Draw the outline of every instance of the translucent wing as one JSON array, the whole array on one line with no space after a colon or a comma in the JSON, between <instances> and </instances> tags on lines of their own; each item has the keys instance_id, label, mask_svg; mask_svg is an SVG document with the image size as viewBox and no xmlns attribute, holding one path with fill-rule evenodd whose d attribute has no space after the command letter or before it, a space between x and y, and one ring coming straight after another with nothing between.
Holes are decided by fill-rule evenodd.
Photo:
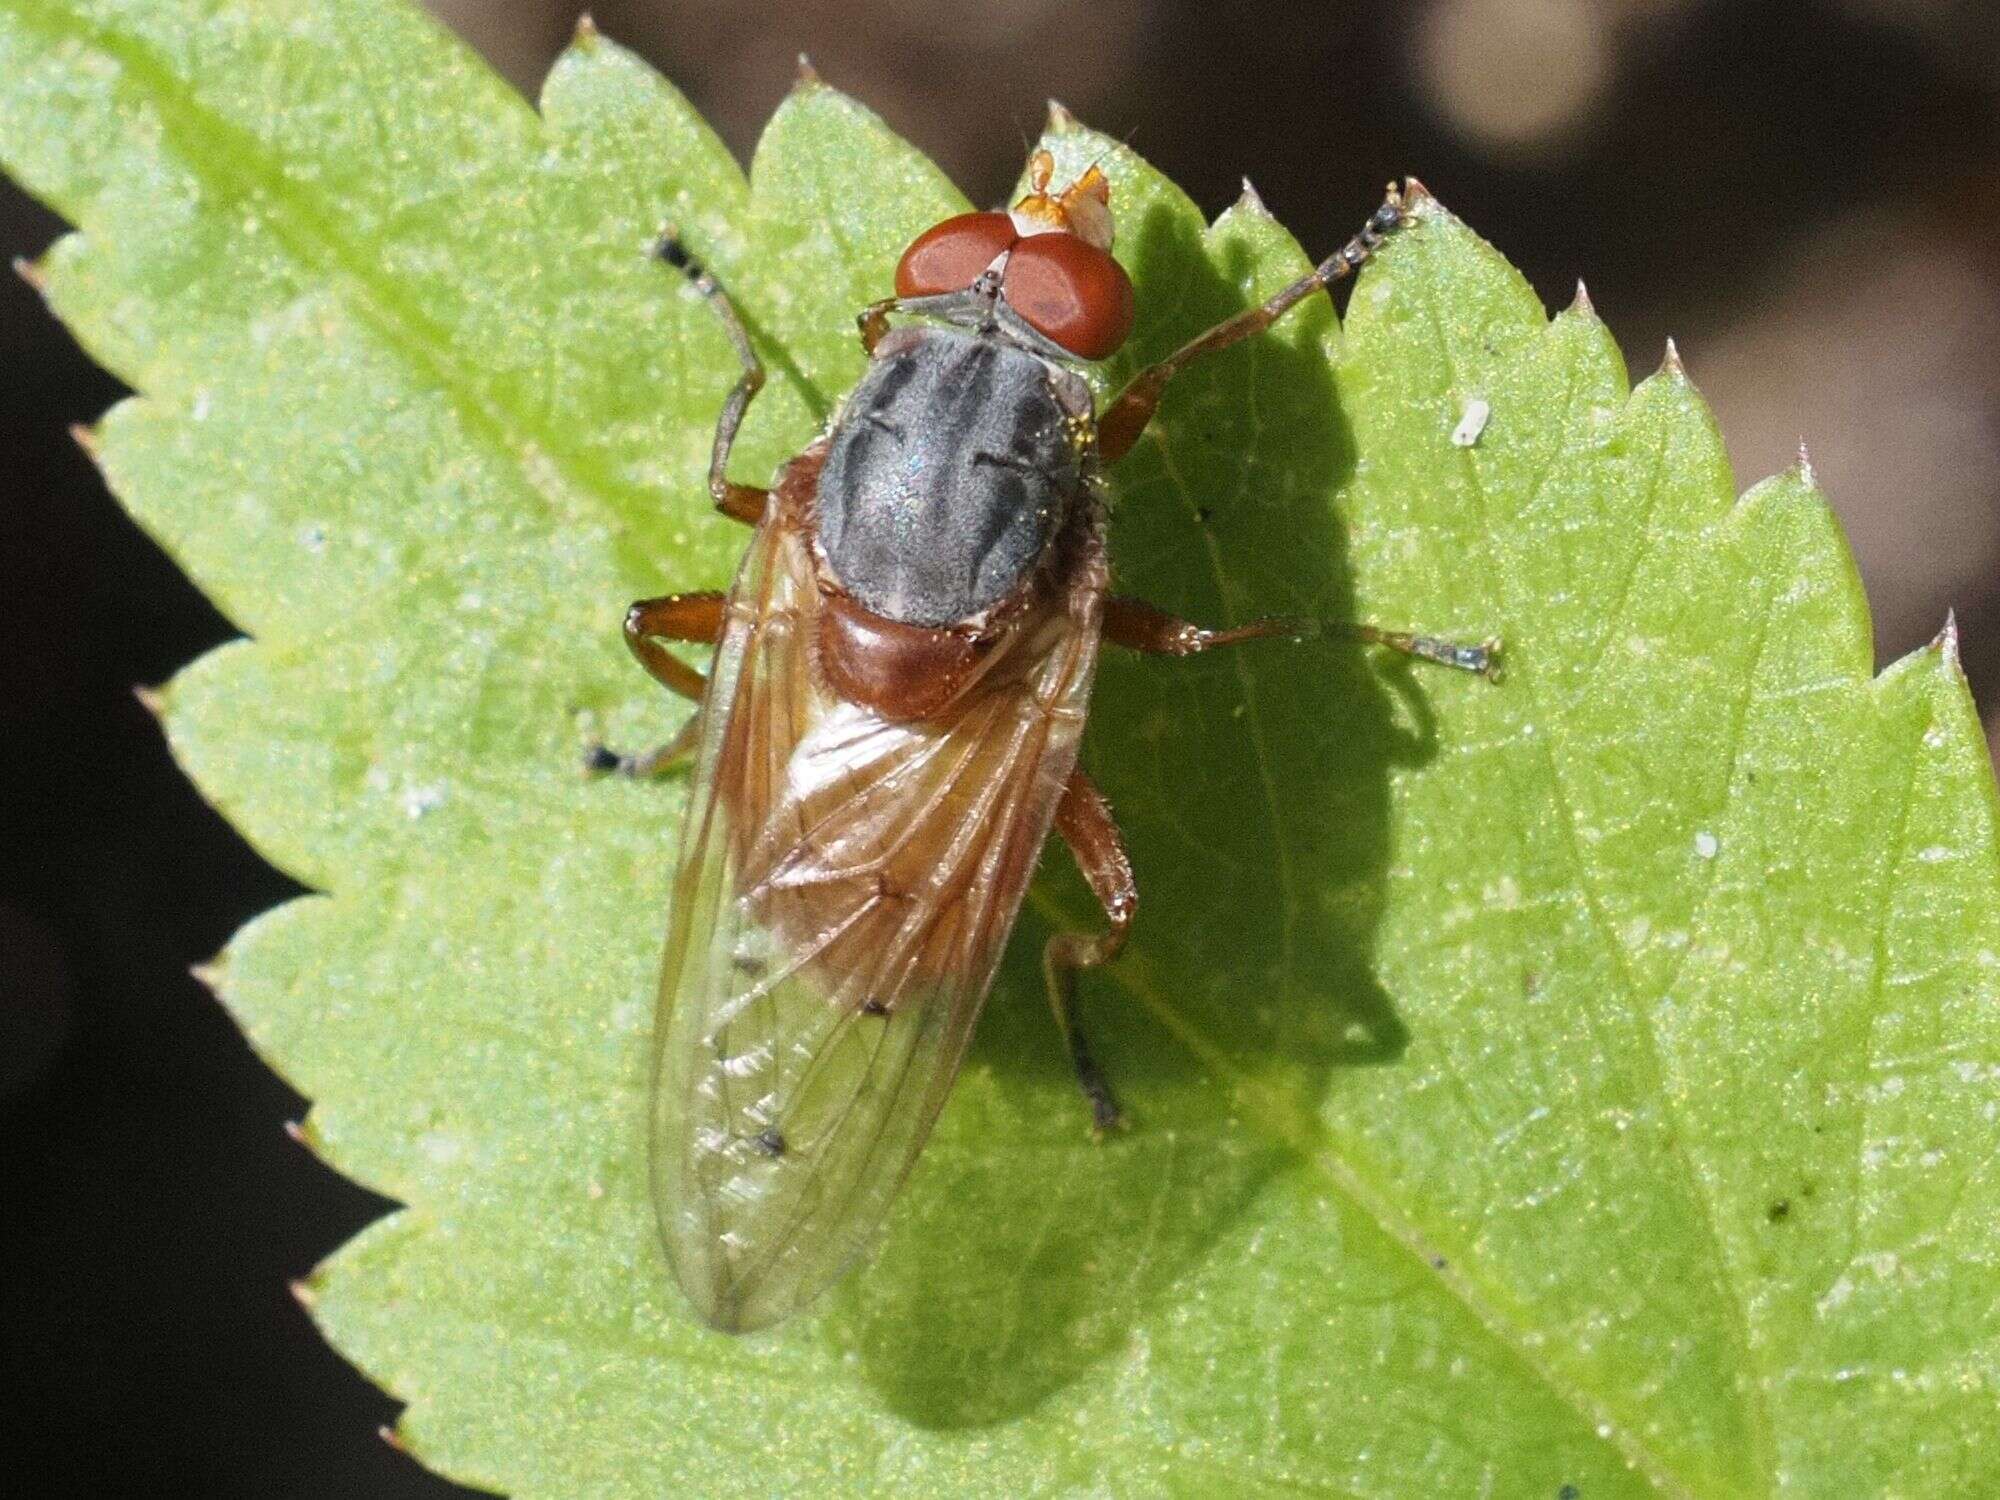
<instances>
[{"instance_id":1,"label":"translucent wing","mask_svg":"<svg viewBox=\"0 0 2000 1500\"><path fill-rule=\"evenodd\" d=\"M658 1015L651 1127L653 1190L661 1231L678 1279L702 1315L717 1327L741 1331L776 1323L816 1297L871 1241L945 1100L1075 757L1095 661L1098 595L1086 586L1032 614L1000 648L974 690L942 722L898 723L828 693L811 667L819 600L804 528L781 510L762 524L733 590L705 704L703 737L674 892ZM1086 571L1102 579L1093 535Z\"/></svg>"}]
</instances>

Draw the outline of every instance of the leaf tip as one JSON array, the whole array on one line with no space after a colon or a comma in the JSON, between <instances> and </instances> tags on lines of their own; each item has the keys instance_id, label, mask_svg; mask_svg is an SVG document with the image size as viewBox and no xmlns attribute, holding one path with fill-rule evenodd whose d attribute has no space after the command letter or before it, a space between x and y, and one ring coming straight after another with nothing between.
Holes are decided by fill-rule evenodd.
<instances>
[{"instance_id":1,"label":"leaf tip","mask_svg":"<svg viewBox=\"0 0 2000 1500\"><path fill-rule=\"evenodd\" d=\"M1420 179L1412 175L1405 177L1400 192L1403 209L1408 215L1419 216L1442 211L1444 206ZM1398 196L1398 190L1392 182L1389 186L1390 197Z\"/></svg>"},{"instance_id":2,"label":"leaf tip","mask_svg":"<svg viewBox=\"0 0 2000 1500\"><path fill-rule=\"evenodd\" d=\"M1938 651L1946 667L1955 668L1959 666L1959 634L1954 609L1948 609L1944 623L1940 631L1930 644L1931 649Z\"/></svg>"},{"instance_id":3,"label":"leaf tip","mask_svg":"<svg viewBox=\"0 0 2000 1500\"><path fill-rule=\"evenodd\" d=\"M318 1293L310 1277L295 1279L288 1283L288 1289L295 1302L310 1315L318 1304Z\"/></svg>"},{"instance_id":4,"label":"leaf tip","mask_svg":"<svg viewBox=\"0 0 2000 1500\"><path fill-rule=\"evenodd\" d=\"M585 11L579 13L573 30L572 45L581 48L587 48L595 45L602 37L591 13Z\"/></svg>"},{"instance_id":5,"label":"leaf tip","mask_svg":"<svg viewBox=\"0 0 2000 1500\"><path fill-rule=\"evenodd\" d=\"M808 54L802 51L797 55L794 83L795 92L823 86L823 81L814 66Z\"/></svg>"},{"instance_id":6,"label":"leaf tip","mask_svg":"<svg viewBox=\"0 0 2000 1500\"><path fill-rule=\"evenodd\" d=\"M1665 350L1659 369L1659 373L1675 381L1691 384L1686 368L1674 339L1670 336L1666 341Z\"/></svg>"},{"instance_id":7,"label":"leaf tip","mask_svg":"<svg viewBox=\"0 0 2000 1500\"><path fill-rule=\"evenodd\" d=\"M69 429L69 436L94 464L98 462L99 444L96 432L88 425L81 423L73 423Z\"/></svg>"},{"instance_id":8,"label":"leaf tip","mask_svg":"<svg viewBox=\"0 0 2000 1500\"><path fill-rule=\"evenodd\" d=\"M48 282L46 275L39 264L23 256L17 256L12 259L12 266L17 276L39 295L46 295Z\"/></svg>"},{"instance_id":9,"label":"leaf tip","mask_svg":"<svg viewBox=\"0 0 2000 1500\"><path fill-rule=\"evenodd\" d=\"M191 965L188 971L190 975L212 993L218 993L223 978L224 968L223 960L219 957L208 961Z\"/></svg>"},{"instance_id":10,"label":"leaf tip","mask_svg":"<svg viewBox=\"0 0 2000 1500\"><path fill-rule=\"evenodd\" d=\"M1596 311L1583 279L1579 278L1576 284L1575 294L1568 310L1577 316L1595 319Z\"/></svg>"},{"instance_id":11,"label":"leaf tip","mask_svg":"<svg viewBox=\"0 0 2000 1500\"><path fill-rule=\"evenodd\" d=\"M133 687L132 692L135 699L156 721L163 718L167 709L167 700L165 691L161 688L140 684Z\"/></svg>"},{"instance_id":12,"label":"leaf tip","mask_svg":"<svg viewBox=\"0 0 2000 1500\"><path fill-rule=\"evenodd\" d=\"M1264 218L1270 217L1269 211L1248 175L1242 178L1241 191L1235 206L1235 210Z\"/></svg>"},{"instance_id":13,"label":"leaf tip","mask_svg":"<svg viewBox=\"0 0 2000 1500\"><path fill-rule=\"evenodd\" d=\"M1060 100L1050 97L1047 101L1047 111L1045 132L1049 134L1065 134L1077 131L1080 127L1077 118Z\"/></svg>"}]
</instances>

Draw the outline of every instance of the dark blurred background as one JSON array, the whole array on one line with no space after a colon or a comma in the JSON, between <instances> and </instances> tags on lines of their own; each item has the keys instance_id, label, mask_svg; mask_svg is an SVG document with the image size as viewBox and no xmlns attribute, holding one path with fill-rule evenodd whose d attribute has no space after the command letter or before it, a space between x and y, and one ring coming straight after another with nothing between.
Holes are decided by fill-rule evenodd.
<instances>
[{"instance_id":1,"label":"dark blurred background","mask_svg":"<svg viewBox=\"0 0 2000 1500\"><path fill-rule=\"evenodd\" d=\"M930 3L604 0L595 19L677 80L745 158L804 50L827 80L870 103L984 203L1004 195L1053 94L1094 125L1126 136L1213 212L1231 202L1246 171L1276 214L1322 254L1353 230L1391 175L1413 171L1522 267L1551 306L1566 304L1581 273L1639 377L1653 368L1670 331L1718 413L1743 485L1791 462L1802 435L1860 556L1884 661L1927 640L1955 605L1980 703L2000 707L2000 17L1991 0L1435 0L1223 6L1174 0L934 0ZM289 892L182 783L133 693L229 637L230 629L123 518L64 430L98 415L121 391L81 357L24 284L0 284L0 448L8 481L0 522L0 1038L0 1364L13 1493L119 1495L182 1487L207 1496L435 1496L453 1493L375 1437L395 1409L319 1342L285 1287L385 1206L321 1168L282 1133L303 1103L259 1065L186 969ZM574 0L434 0L434 10L529 92L572 29ZM0 251L37 255L60 226L17 194L0 188Z\"/></svg>"}]
</instances>

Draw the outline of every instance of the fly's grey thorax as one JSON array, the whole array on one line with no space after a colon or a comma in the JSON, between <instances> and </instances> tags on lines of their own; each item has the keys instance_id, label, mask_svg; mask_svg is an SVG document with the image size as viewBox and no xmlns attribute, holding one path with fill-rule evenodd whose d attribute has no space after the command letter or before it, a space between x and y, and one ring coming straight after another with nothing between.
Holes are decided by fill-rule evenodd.
<instances>
[{"instance_id":1,"label":"fly's grey thorax","mask_svg":"<svg viewBox=\"0 0 2000 1500\"><path fill-rule=\"evenodd\" d=\"M837 420L818 485L817 529L820 552L836 581L869 611L906 624L943 625L965 622L999 603L1032 573L1072 507L1086 497L1083 464L1092 405L1088 388L1078 376L996 338L940 328L908 328L886 337Z\"/></svg>"}]
</instances>

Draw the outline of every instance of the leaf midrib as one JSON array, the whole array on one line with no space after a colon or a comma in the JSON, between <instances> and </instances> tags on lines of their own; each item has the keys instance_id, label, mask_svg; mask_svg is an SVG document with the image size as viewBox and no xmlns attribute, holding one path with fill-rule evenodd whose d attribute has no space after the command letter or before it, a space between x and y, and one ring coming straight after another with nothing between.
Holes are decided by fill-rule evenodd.
<instances>
[{"instance_id":1,"label":"leaf midrib","mask_svg":"<svg viewBox=\"0 0 2000 1500\"><path fill-rule=\"evenodd\" d=\"M1584 1421L1587 1430L1638 1471L1662 1494L1692 1500L1696 1493L1632 1433L1630 1425L1578 1381L1567 1379L1554 1363L1538 1355L1527 1333L1481 1295L1476 1285L1453 1264L1444 1264L1419 1224L1374 1190L1318 1115L1296 1103L1284 1089L1272 1086L1234 1065L1223 1051L1166 998L1166 989L1143 949L1128 948L1106 973L1227 1090L1232 1101L1242 1107L1245 1120L1276 1145L1313 1170L1436 1282L1442 1284L1535 1380ZM1037 889L1032 898L1040 913L1052 923L1066 922L1070 916Z\"/></svg>"}]
</instances>

